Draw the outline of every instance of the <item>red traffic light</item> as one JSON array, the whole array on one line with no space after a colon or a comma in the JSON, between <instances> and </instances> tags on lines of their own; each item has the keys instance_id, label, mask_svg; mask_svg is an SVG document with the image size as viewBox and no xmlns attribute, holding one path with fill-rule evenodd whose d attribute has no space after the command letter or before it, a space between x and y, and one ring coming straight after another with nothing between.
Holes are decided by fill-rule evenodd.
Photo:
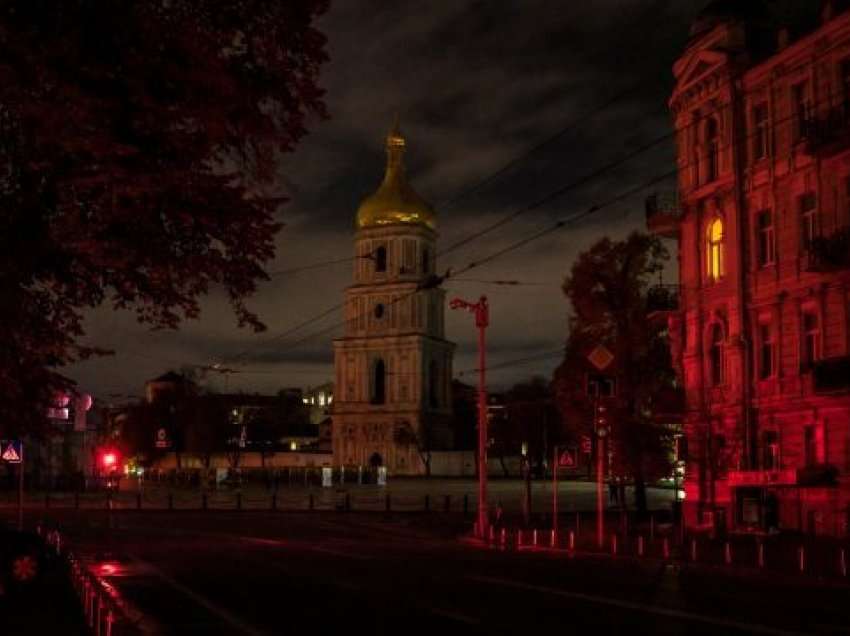
<instances>
[{"instance_id":1,"label":"red traffic light","mask_svg":"<svg viewBox=\"0 0 850 636\"><path fill-rule=\"evenodd\" d=\"M100 463L104 470L114 470L118 468L119 457L117 451L111 450L103 450L100 454Z\"/></svg>"}]
</instances>

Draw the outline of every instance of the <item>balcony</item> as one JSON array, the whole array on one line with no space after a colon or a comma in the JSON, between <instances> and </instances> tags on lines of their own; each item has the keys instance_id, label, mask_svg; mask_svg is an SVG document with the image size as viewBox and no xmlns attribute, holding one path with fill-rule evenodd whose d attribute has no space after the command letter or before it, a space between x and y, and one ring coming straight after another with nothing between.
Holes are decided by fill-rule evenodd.
<instances>
[{"instance_id":1,"label":"balcony","mask_svg":"<svg viewBox=\"0 0 850 636\"><path fill-rule=\"evenodd\" d=\"M808 153L823 158L832 156L850 147L850 104L844 103L832 107L825 113L815 114L803 122L801 128L801 135L806 141L806 149Z\"/></svg>"},{"instance_id":2,"label":"balcony","mask_svg":"<svg viewBox=\"0 0 850 636\"><path fill-rule=\"evenodd\" d=\"M807 270L813 272L833 272L850 269L850 228L844 228L827 237L819 237L815 238L808 252L808 259Z\"/></svg>"},{"instance_id":3,"label":"balcony","mask_svg":"<svg viewBox=\"0 0 850 636\"><path fill-rule=\"evenodd\" d=\"M646 200L645 209L647 229L653 233L666 238L677 238L679 234L679 227L682 216L677 193L673 192L651 194Z\"/></svg>"},{"instance_id":4,"label":"balcony","mask_svg":"<svg viewBox=\"0 0 850 636\"><path fill-rule=\"evenodd\" d=\"M850 391L850 356L823 359L815 362L812 369L813 385L813 389L816 394L824 394L845 392Z\"/></svg>"}]
</instances>

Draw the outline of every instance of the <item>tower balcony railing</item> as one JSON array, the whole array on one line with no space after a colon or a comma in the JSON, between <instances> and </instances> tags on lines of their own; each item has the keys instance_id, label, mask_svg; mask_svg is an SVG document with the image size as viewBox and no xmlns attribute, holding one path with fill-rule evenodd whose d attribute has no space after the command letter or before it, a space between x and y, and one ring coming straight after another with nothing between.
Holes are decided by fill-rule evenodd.
<instances>
[{"instance_id":1,"label":"tower balcony railing","mask_svg":"<svg viewBox=\"0 0 850 636\"><path fill-rule=\"evenodd\" d=\"M806 118L801 124L801 135L806 141L806 148L810 154L825 157L834 155L850 146L850 103L844 102L829 108L826 112L816 113Z\"/></svg>"},{"instance_id":2,"label":"tower balcony railing","mask_svg":"<svg viewBox=\"0 0 850 636\"><path fill-rule=\"evenodd\" d=\"M650 195L645 202L645 210L647 229L651 232L667 238L676 238L679 234L679 227L682 215L677 192L664 192Z\"/></svg>"}]
</instances>

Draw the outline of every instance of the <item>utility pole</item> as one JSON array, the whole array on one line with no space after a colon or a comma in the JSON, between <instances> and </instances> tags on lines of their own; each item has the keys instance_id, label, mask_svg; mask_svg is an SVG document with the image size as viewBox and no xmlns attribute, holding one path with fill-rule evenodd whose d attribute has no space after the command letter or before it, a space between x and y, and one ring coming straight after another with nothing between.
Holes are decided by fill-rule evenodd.
<instances>
[{"instance_id":1,"label":"utility pole","mask_svg":"<svg viewBox=\"0 0 850 636\"><path fill-rule=\"evenodd\" d=\"M486 296L481 296L477 303L473 303L457 298L450 301L450 309L462 309L474 314L476 327L478 328L479 362L478 419L478 464L479 468L478 527L479 536L486 538L489 524L489 519L487 505L487 444L488 440L487 425L486 359L486 329L489 325L489 309Z\"/></svg>"}]
</instances>

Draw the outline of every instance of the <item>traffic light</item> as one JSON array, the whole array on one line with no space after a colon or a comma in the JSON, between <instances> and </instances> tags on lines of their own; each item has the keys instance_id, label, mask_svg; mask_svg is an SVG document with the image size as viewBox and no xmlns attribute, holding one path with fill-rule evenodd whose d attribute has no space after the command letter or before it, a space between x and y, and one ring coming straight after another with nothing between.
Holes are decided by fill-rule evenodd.
<instances>
[{"instance_id":1,"label":"traffic light","mask_svg":"<svg viewBox=\"0 0 850 636\"><path fill-rule=\"evenodd\" d=\"M118 470L119 458L117 451L110 449L102 449L99 455L99 464L104 473L114 472Z\"/></svg>"}]
</instances>

